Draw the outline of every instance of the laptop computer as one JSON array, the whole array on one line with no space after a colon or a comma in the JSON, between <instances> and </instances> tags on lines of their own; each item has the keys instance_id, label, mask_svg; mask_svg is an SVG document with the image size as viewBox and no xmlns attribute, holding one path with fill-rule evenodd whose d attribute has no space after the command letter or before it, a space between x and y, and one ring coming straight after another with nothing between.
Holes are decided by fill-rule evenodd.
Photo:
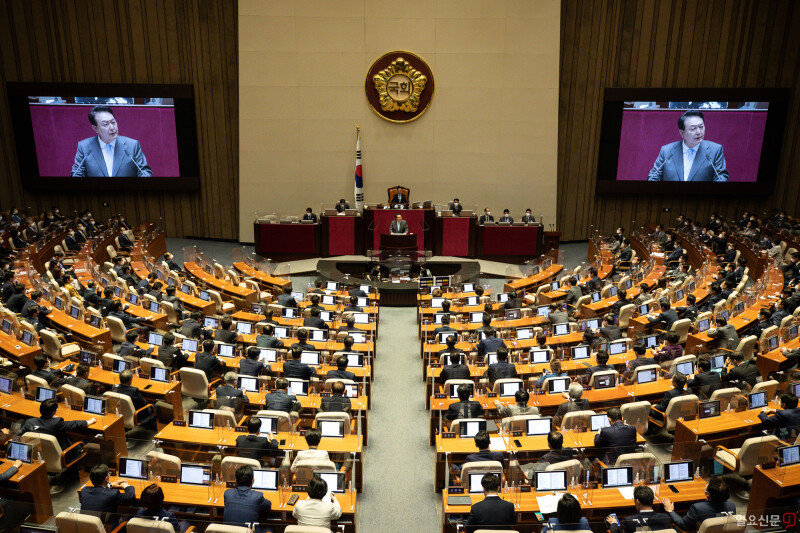
<instances>
[{"instance_id":1,"label":"laptop computer","mask_svg":"<svg viewBox=\"0 0 800 533\"><path fill-rule=\"evenodd\" d=\"M252 334L253 330L253 323L238 321L236 327L236 331L241 334L246 335Z\"/></svg>"},{"instance_id":2,"label":"laptop computer","mask_svg":"<svg viewBox=\"0 0 800 533\"><path fill-rule=\"evenodd\" d=\"M342 420L318 420L318 428L320 431L322 437L344 438L344 426L345 422Z\"/></svg>"},{"instance_id":3,"label":"laptop computer","mask_svg":"<svg viewBox=\"0 0 800 533\"><path fill-rule=\"evenodd\" d=\"M552 429L552 417L543 417L539 418L526 419L526 436L535 436L546 435L550 433Z\"/></svg>"},{"instance_id":4,"label":"laptop computer","mask_svg":"<svg viewBox=\"0 0 800 533\"><path fill-rule=\"evenodd\" d=\"M607 414L597 414L595 415L591 415L590 419L591 425L591 431L598 431L603 428L611 426Z\"/></svg>"},{"instance_id":5,"label":"laptop computer","mask_svg":"<svg viewBox=\"0 0 800 533\"><path fill-rule=\"evenodd\" d=\"M56 390L44 387L37 387L36 390L36 398L35 396L36 401L40 403L46 400L51 399L56 397Z\"/></svg>"},{"instance_id":6,"label":"laptop computer","mask_svg":"<svg viewBox=\"0 0 800 533\"><path fill-rule=\"evenodd\" d=\"M693 461L679 461L677 462L668 463L664 465L664 483L669 484L680 482L684 482L693 480L694 465Z\"/></svg>"},{"instance_id":7,"label":"laptop computer","mask_svg":"<svg viewBox=\"0 0 800 533\"><path fill-rule=\"evenodd\" d=\"M544 306L538 306L537 309L537 316L540 317L549 317L550 307L546 305Z\"/></svg>"},{"instance_id":8,"label":"laptop computer","mask_svg":"<svg viewBox=\"0 0 800 533\"><path fill-rule=\"evenodd\" d=\"M552 471L535 471L534 486L536 492L565 492L567 488L567 470L554 470Z\"/></svg>"},{"instance_id":9,"label":"laptop computer","mask_svg":"<svg viewBox=\"0 0 800 533\"><path fill-rule=\"evenodd\" d=\"M768 403L767 398L767 391L762 391L760 392L752 393L748 395L748 405L749 409L759 409L763 407L766 407Z\"/></svg>"},{"instance_id":10,"label":"laptop computer","mask_svg":"<svg viewBox=\"0 0 800 533\"><path fill-rule=\"evenodd\" d=\"M562 378L555 378L547 380L548 390L547 394L561 393L567 391L571 381L569 377L564 377Z\"/></svg>"},{"instance_id":11,"label":"laptop computer","mask_svg":"<svg viewBox=\"0 0 800 533\"><path fill-rule=\"evenodd\" d=\"M589 359L591 355L591 350L590 346L586 345L579 345L571 348L571 360L578 360Z\"/></svg>"},{"instance_id":12,"label":"laptop computer","mask_svg":"<svg viewBox=\"0 0 800 533\"><path fill-rule=\"evenodd\" d=\"M253 481L252 488L258 490L264 490L273 491L278 490L278 475L279 471L276 469L253 469Z\"/></svg>"},{"instance_id":13,"label":"laptop computer","mask_svg":"<svg viewBox=\"0 0 800 533\"><path fill-rule=\"evenodd\" d=\"M194 464L188 464L184 463L181 465L180 480L181 484L200 485L210 485L211 469L210 465Z\"/></svg>"},{"instance_id":14,"label":"laptop computer","mask_svg":"<svg viewBox=\"0 0 800 533\"><path fill-rule=\"evenodd\" d=\"M86 396L84 400L84 412L95 414L101 416L105 415L106 409L106 399L101 397Z\"/></svg>"},{"instance_id":15,"label":"laptop computer","mask_svg":"<svg viewBox=\"0 0 800 533\"><path fill-rule=\"evenodd\" d=\"M777 449L779 458L780 466L786 466L800 464L800 445L790 445L792 446L781 447Z\"/></svg>"},{"instance_id":16,"label":"laptop computer","mask_svg":"<svg viewBox=\"0 0 800 533\"><path fill-rule=\"evenodd\" d=\"M218 356L223 357L231 358L235 356L235 345L231 344L218 344L217 346L218 350Z\"/></svg>"},{"instance_id":17,"label":"laptop computer","mask_svg":"<svg viewBox=\"0 0 800 533\"><path fill-rule=\"evenodd\" d=\"M148 474L146 460L123 457L119 457L119 461L118 476L124 478L144 480L147 479Z\"/></svg>"},{"instance_id":18,"label":"laptop computer","mask_svg":"<svg viewBox=\"0 0 800 533\"><path fill-rule=\"evenodd\" d=\"M529 360L531 364L538 364L545 363L549 362L550 356L550 350L530 350L529 355Z\"/></svg>"},{"instance_id":19,"label":"laptop computer","mask_svg":"<svg viewBox=\"0 0 800 533\"><path fill-rule=\"evenodd\" d=\"M702 401L698 403L698 418L703 419L720 416L721 412L720 404L720 400L709 400L707 401Z\"/></svg>"},{"instance_id":20,"label":"laptop computer","mask_svg":"<svg viewBox=\"0 0 800 533\"><path fill-rule=\"evenodd\" d=\"M7 455L7 459L13 461L18 460L30 464L32 461L32 457L33 445L26 443L14 441L11 441L8 446Z\"/></svg>"},{"instance_id":21,"label":"laptop computer","mask_svg":"<svg viewBox=\"0 0 800 533\"><path fill-rule=\"evenodd\" d=\"M309 382L301 380L289 380L289 392L297 396L308 396L309 392Z\"/></svg>"},{"instance_id":22,"label":"laptop computer","mask_svg":"<svg viewBox=\"0 0 800 533\"><path fill-rule=\"evenodd\" d=\"M633 485L633 466L627 466L625 467L616 467L602 468L602 484L604 488L615 487L627 487Z\"/></svg>"},{"instance_id":23,"label":"laptop computer","mask_svg":"<svg viewBox=\"0 0 800 533\"><path fill-rule=\"evenodd\" d=\"M477 420L473 421L463 422L459 423L459 436L462 438L471 438L475 436L479 431L485 431L488 423L484 420Z\"/></svg>"},{"instance_id":24,"label":"laptop computer","mask_svg":"<svg viewBox=\"0 0 800 533\"><path fill-rule=\"evenodd\" d=\"M188 427L192 428L209 429L213 429L214 414L196 410L189 410L189 416Z\"/></svg>"},{"instance_id":25,"label":"laptop computer","mask_svg":"<svg viewBox=\"0 0 800 533\"><path fill-rule=\"evenodd\" d=\"M256 377L239 375L238 380L237 388L247 392L258 392L258 380Z\"/></svg>"},{"instance_id":26,"label":"laptop computer","mask_svg":"<svg viewBox=\"0 0 800 533\"><path fill-rule=\"evenodd\" d=\"M320 352L314 351L301 351L300 363L301 362L307 365L314 366L319 365L320 359Z\"/></svg>"},{"instance_id":27,"label":"laptop computer","mask_svg":"<svg viewBox=\"0 0 800 533\"><path fill-rule=\"evenodd\" d=\"M165 383L169 382L170 377L169 370L171 369L153 366L151 369L150 380Z\"/></svg>"},{"instance_id":28,"label":"laptop computer","mask_svg":"<svg viewBox=\"0 0 800 533\"><path fill-rule=\"evenodd\" d=\"M158 346L162 346L163 344L163 335L155 332L150 332L148 335L148 344Z\"/></svg>"},{"instance_id":29,"label":"laptop computer","mask_svg":"<svg viewBox=\"0 0 800 533\"><path fill-rule=\"evenodd\" d=\"M520 382L505 382L500 384L500 388L499 395L502 397L507 397L514 396L518 390L522 387Z\"/></svg>"}]
</instances>

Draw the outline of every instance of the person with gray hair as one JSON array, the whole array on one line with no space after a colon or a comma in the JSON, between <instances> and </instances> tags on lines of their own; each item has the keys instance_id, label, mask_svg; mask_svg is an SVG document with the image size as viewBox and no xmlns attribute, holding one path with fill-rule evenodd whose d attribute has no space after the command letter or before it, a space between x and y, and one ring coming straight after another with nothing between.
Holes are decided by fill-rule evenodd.
<instances>
[{"instance_id":1,"label":"person with gray hair","mask_svg":"<svg viewBox=\"0 0 800 533\"><path fill-rule=\"evenodd\" d=\"M575 381L568 387L568 393L564 394L567 399L568 400L559 406L553 420L553 425L560 426L563 419L567 413L576 411L589 410L589 400L582 398L583 390L583 386Z\"/></svg>"},{"instance_id":2,"label":"person with gray hair","mask_svg":"<svg viewBox=\"0 0 800 533\"><path fill-rule=\"evenodd\" d=\"M236 407L242 403L248 403L249 400L244 391L236 388L237 375L235 372L229 371L224 374L223 378L224 384L216 387L217 406L223 406Z\"/></svg>"}]
</instances>

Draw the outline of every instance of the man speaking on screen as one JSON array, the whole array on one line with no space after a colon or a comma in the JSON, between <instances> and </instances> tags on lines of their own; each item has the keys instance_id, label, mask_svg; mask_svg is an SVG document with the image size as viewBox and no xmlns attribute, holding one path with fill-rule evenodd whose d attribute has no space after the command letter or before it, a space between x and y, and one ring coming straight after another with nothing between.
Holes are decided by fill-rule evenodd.
<instances>
[{"instance_id":1,"label":"man speaking on screen","mask_svg":"<svg viewBox=\"0 0 800 533\"><path fill-rule=\"evenodd\" d=\"M98 135L79 141L71 173L72 177L152 177L152 172L141 149L140 143L136 140L118 135L118 126L112 108L104 105L99 105L92 108L88 116L90 124Z\"/></svg>"},{"instance_id":2,"label":"man speaking on screen","mask_svg":"<svg viewBox=\"0 0 800 533\"><path fill-rule=\"evenodd\" d=\"M678 120L678 127L682 140L662 146L653 167L648 176L648 181L721 182L728 182L728 176L722 145L704 139L705 133L705 126L703 112L696 110L687 110Z\"/></svg>"}]
</instances>

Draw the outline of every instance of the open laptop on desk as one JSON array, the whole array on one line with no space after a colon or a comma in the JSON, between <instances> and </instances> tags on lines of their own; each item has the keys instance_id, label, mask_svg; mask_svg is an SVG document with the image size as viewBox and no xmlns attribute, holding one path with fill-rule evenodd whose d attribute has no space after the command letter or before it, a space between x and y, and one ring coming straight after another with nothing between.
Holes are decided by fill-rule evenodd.
<instances>
[{"instance_id":1,"label":"open laptop on desk","mask_svg":"<svg viewBox=\"0 0 800 533\"><path fill-rule=\"evenodd\" d=\"M567 470L555 470L553 471L538 471L534 472L534 487L536 492L565 492L567 488Z\"/></svg>"},{"instance_id":2,"label":"open laptop on desk","mask_svg":"<svg viewBox=\"0 0 800 533\"><path fill-rule=\"evenodd\" d=\"M7 455L7 459L13 461L18 460L30 464L32 461L32 457L33 445L31 444L21 442L11 441L8 446Z\"/></svg>"},{"instance_id":3,"label":"open laptop on desk","mask_svg":"<svg viewBox=\"0 0 800 533\"><path fill-rule=\"evenodd\" d=\"M94 414L100 416L105 415L106 411L106 399L101 397L86 396L84 400L84 412Z\"/></svg>"},{"instance_id":4,"label":"open laptop on desk","mask_svg":"<svg viewBox=\"0 0 800 533\"><path fill-rule=\"evenodd\" d=\"M748 396L748 408L752 410L753 409L759 409L767 406L768 402L767 397L767 391L760 391L762 392L750 393Z\"/></svg>"},{"instance_id":5,"label":"open laptop on desk","mask_svg":"<svg viewBox=\"0 0 800 533\"><path fill-rule=\"evenodd\" d=\"M37 387L36 392L35 400L40 403L46 400L51 399L56 397L56 390L44 387Z\"/></svg>"},{"instance_id":6,"label":"open laptop on desk","mask_svg":"<svg viewBox=\"0 0 800 533\"><path fill-rule=\"evenodd\" d=\"M341 438L345 437L344 427L345 421L341 420L318 420L317 423L322 437Z\"/></svg>"},{"instance_id":7,"label":"open laptop on desk","mask_svg":"<svg viewBox=\"0 0 800 533\"><path fill-rule=\"evenodd\" d=\"M124 478L133 479L146 480L148 475L146 460L121 457L119 460L118 476Z\"/></svg>"},{"instance_id":8,"label":"open laptop on desk","mask_svg":"<svg viewBox=\"0 0 800 533\"><path fill-rule=\"evenodd\" d=\"M721 415L720 400L709 400L699 402L698 407L698 418L703 419L717 417Z\"/></svg>"},{"instance_id":9,"label":"open laptop on desk","mask_svg":"<svg viewBox=\"0 0 800 533\"><path fill-rule=\"evenodd\" d=\"M504 382L500 384L499 396L504 397L510 397L515 395L517 391L521 389L521 383L517 381L513 382Z\"/></svg>"},{"instance_id":10,"label":"open laptop on desk","mask_svg":"<svg viewBox=\"0 0 800 533\"><path fill-rule=\"evenodd\" d=\"M266 363L273 363L277 362L278 357L278 353L276 349L265 348L261 348L259 352L258 361Z\"/></svg>"},{"instance_id":11,"label":"open laptop on desk","mask_svg":"<svg viewBox=\"0 0 800 533\"><path fill-rule=\"evenodd\" d=\"M7 394L11 394L13 391L13 381L9 378L4 377L0 377L0 393Z\"/></svg>"},{"instance_id":12,"label":"open laptop on desk","mask_svg":"<svg viewBox=\"0 0 800 533\"><path fill-rule=\"evenodd\" d=\"M252 392L257 393L259 389L258 384L258 378L256 377L242 375L238 375L238 381L237 388L247 392Z\"/></svg>"},{"instance_id":13,"label":"open laptop on desk","mask_svg":"<svg viewBox=\"0 0 800 533\"><path fill-rule=\"evenodd\" d=\"M602 475L602 485L604 488L617 487L628 487L633 485L633 466L627 466L625 467L611 467L601 469Z\"/></svg>"},{"instance_id":14,"label":"open laptop on desk","mask_svg":"<svg viewBox=\"0 0 800 533\"><path fill-rule=\"evenodd\" d=\"M184 463L181 465L180 480L181 484L202 485L210 485L211 469L210 465L194 464L188 464Z\"/></svg>"},{"instance_id":15,"label":"open laptop on desk","mask_svg":"<svg viewBox=\"0 0 800 533\"><path fill-rule=\"evenodd\" d=\"M473 420L475 421L459 422L459 437L464 438L470 438L474 437L477 433L481 431L485 431L487 427L487 422L484 420Z\"/></svg>"},{"instance_id":16,"label":"open laptop on desk","mask_svg":"<svg viewBox=\"0 0 800 533\"><path fill-rule=\"evenodd\" d=\"M548 363L550 359L550 350L530 350L529 355L529 360L530 364L535 364Z\"/></svg>"},{"instance_id":17,"label":"open laptop on desk","mask_svg":"<svg viewBox=\"0 0 800 533\"><path fill-rule=\"evenodd\" d=\"M532 418L526 420L526 436L540 436L549 434L552 429L552 417L543 417L541 418Z\"/></svg>"},{"instance_id":18,"label":"open laptop on desk","mask_svg":"<svg viewBox=\"0 0 800 533\"><path fill-rule=\"evenodd\" d=\"M301 353L300 362L312 366L316 366L320 364L320 352L316 351L302 351Z\"/></svg>"},{"instance_id":19,"label":"open laptop on desk","mask_svg":"<svg viewBox=\"0 0 800 533\"><path fill-rule=\"evenodd\" d=\"M209 429L213 429L214 414L197 410L189 410L189 416L188 427L192 428Z\"/></svg>"},{"instance_id":20,"label":"open laptop on desk","mask_svg":"<svg viewBox=\"0 0 800 533\"><path fill-rule=\"evenodd\" d=\"M150 332L148 335L148 344L161 347L163 344L163 335L155 332Z\"/></svg>"},{"instance_id":21,"label":"open laptop on desk","mask_svg":"<svg viewBox=\"0 0 800 533\"><path fill-rule=\"evenodd\" d=\"M258 490L276 491L278 488L278 469L253 469L253 481L252 488Z\"/></svg>"},{"instance_id":22,"label":"open laptop on desk","mask_svg":"<svg viewBox=\"0 0 800 533\"><path fill-rule=\"evenodd\" d=\"M289 380L289 393L293 394L296 396L308 396L309 392L309 382L301 380Z\"/></svg>"},{"instance_id":23,"label":"open laptop on desk","mask_svg":"<svg viewBox=\"0 0 800 533\"><path fill-rule=\"evenodd\" d=\"M549 379L547 382L548 388L547 393L552 394L566 392L572 380L568 377L559 377L557 378Z\"/></svg>"},{"instance_id":24,"label":"open laptop on desk","mask_svg":"<svg viewBox=\"0 0 800 533\"><path fill-rule=\"evenodd\" d=\"M787 466L791 465L800 464L800 445L793 445L791 446L782 447L777 449L779 458L780 466Z\"/></svg>"},{"instance_id":25,"label":"open laptop on desk","mask_svg":"<svg viewBox=\"0 0 800 533\"><path fill-rule=\"evenodd\" d=\"M664 483L669 484L691 481L693 480L694 465L693 461L681 461L664 464Z\"/></svg>"},{"instance_id":26,"label":"open laptop on desk","mask_svg":"<svg viewBox=\"0 0 800 533\"><path fill-rule=\"evenodd\" d=\"M591 427L591 431L599 431L603 428L610 427L610 422L606 414L598 414L594 415L591 415L590 419Z\"/></svg>"},{"instance_id":27,"label":"open laptop on desk","mask_svg":"<svg viewBox=\"0 0 800 533\"><path fill-rule=\"evenodd\" d=\"M170 379L170 373L168 368L157 367L153 366L151 369L150 380L164 383L168 383Z\"/></svg>"}]
</instances>

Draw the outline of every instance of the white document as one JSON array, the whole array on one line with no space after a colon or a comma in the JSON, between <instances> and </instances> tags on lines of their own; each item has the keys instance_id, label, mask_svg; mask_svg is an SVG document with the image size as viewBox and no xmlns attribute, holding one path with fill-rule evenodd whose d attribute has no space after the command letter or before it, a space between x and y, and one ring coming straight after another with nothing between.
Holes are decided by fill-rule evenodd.
<instances>
[{"instance_id":1,"label":"white document","mask_svg":"<svg viewBox=\"0 0 800 533\"><path fill-rule=\"evenodd\" d=\"M542 514L549 514L557 512L557 506L558 502L561 498L564 493L557 493L553 495L549 495L537 496L537 501L539 509Z\"/></svg>"},{"instance_id":2,"label":"white document","mask_svg":"<svg viewBox=\"0 0 800 533\"><path fill-rule=\"evenodd\" d=\"M623 499L628 500L632 500L634 497L633 493L634 491L634 487L630 486L632 487L619 487L618 490L623 498Z\"/></svg>"}]
</instances>

